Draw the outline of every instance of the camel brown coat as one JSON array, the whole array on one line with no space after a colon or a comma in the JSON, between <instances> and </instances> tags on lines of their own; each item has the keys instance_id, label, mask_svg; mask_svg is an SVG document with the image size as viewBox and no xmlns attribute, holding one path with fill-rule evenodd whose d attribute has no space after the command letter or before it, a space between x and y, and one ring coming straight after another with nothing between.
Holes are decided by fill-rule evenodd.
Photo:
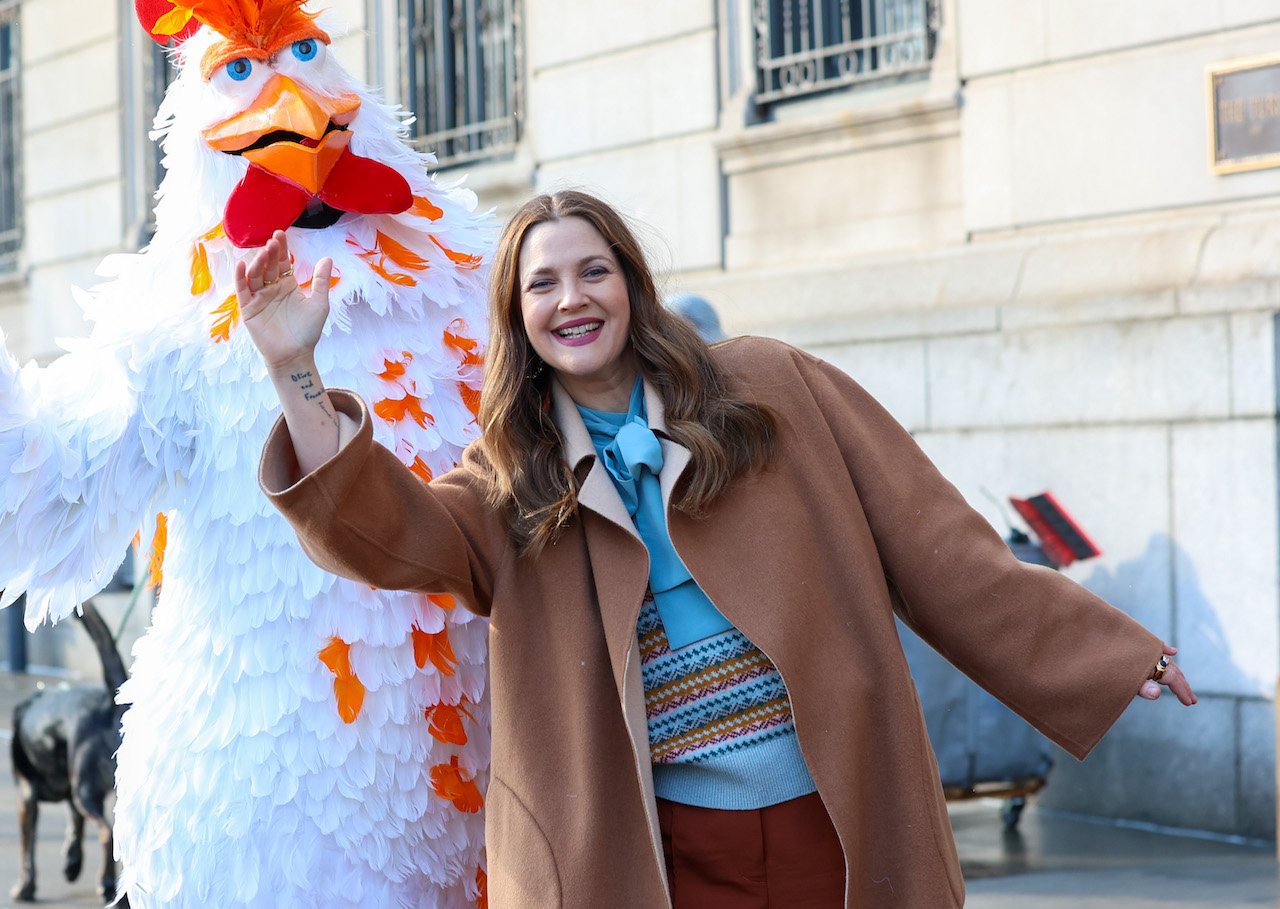
<instances>
[{"instance_id":1,"label":"camel brown coat","mask_svg":"<svg viewBox=\"0 0 1280 909\"><path fill-rule=\"evenodd\" d=\"M963 906L964 887L933 754L894 624L894 612L946 657L1077 758L1083 758L1128 705L1161 653L1161 641L1074 582L1050 570L1021 563L884 409L840 370L801 351L764 339L740 339L713 349L736 394L766 404L781 417L778 454L767 470L737 479L701 520L668 508L671 539L690 571L718 608L776 664L788 688L801 749L846 852L848 909L941 909ZM261 482L320 566L374 586L450 593L491 620L492 774L486 805L490 899L494 909L658 909L669 905L653 796L635 625L647 583L647 555L569 397L555 385L554 414L568 460L580 478L579 510L558 540L535 558L516 556L499 514L485 504L477 444L468 449L462 466L424 485L372 439L369 413L354 395L333 391L334 404L350 422L339 453L301 481L286 429L278 424L264 453ZM648 385L645 402L667 459L659 479L667 502L689 462L689 451L665 437L662 401Z\"/></svg>"}]
</instances>

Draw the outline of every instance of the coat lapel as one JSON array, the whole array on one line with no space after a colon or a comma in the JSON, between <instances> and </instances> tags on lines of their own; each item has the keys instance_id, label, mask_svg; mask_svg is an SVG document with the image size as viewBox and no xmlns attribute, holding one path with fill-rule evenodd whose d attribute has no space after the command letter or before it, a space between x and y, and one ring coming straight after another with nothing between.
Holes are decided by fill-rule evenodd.
<instances>
[{"instance_id":1,"label":"coat lapel","mask_svg":"<svg viewBox=\"0 0 1280 909\"><path fill-rule=\"evenodd\" d=\"M561 436L566 461L574 471L588 457L592 462L577 494L587 547L611 666L632 748L636 771L644 798L655 861L662 867L663 855L653 786L639 647L636 628L643 599L648 587L649 556L613 483L596 456L593 444L574 402L559 383L552 380L553 417ZM655 389L645 381L645 397L650 426L659 434L664 460L659 479L665 507L669 504L672 489L691 457L688 449L661 436L665 428L663 404Z\"/></svg>"},{"instance_id":2,"label":"coat lapel","mask_svg":"<svg viewBox=\"0 0 1280 909\"><path fill-rule=\"evenodd\" d=\"M561 437L566 461L574 472L586 458L591 458L591 466L579 489L578 503L605 517L625 531L638 538L633 522L604 467L599 462L589 434L573 400L558 382L553 379L551 384L552 394L552 417Z\"/></svg>"},{"instance_id":3,"label":"coat lapel","mask_svg":"<svg viewBox=\"0 0 1280 909\"><path fill-rule=\"evenodd\" d=\"M631 645L636 637L636 626L648 576L648 555L629 515L606 470L597 458L588 432L572 399L559 383L552 380L553 418L560 433L567 462L576 472L584 460L590 459L590 467L579 488L578 498L587 544L601 617L613 673L620 695L624 692L627 661Z\"/></svg>"},{"instance_id":4,"label":"coat lapel","mask_svg":"<svg viewBox=\"0 0 1280 909\"><path fill-rule=\"evenodd\" d=\"M636 640L636 625L648 580L648 555L630 517L606 469L599 462L589 434L570 395L554 378L551 384L553 419L561 436L566 461L576 473L583 461L590 458L590 467L579 488L578 505L592 514L582 516L600 611L614 677L626 709L628 666ZM672 491L691 461L689 449L666 437L665 408L657 390L646 380L643 385L649 425L659 436L664 460L659 479L664 508L669 516Z\"/></svg>"}]
</instances>

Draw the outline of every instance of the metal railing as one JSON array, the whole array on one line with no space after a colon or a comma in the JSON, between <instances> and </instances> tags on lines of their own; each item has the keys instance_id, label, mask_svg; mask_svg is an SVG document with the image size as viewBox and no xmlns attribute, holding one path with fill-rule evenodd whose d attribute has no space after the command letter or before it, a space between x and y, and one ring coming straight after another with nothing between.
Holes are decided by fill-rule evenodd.
<instances>
[{"instance_id":1,"label":"metal railing","mask_svg":"<svg viewBox=\"0 0 1280 909\"><path fill-rule=\"evenodd\" d=\"M0 271L9 271L15 268L22 241L21 128L18 30L19 9L17 0L0 0Z\"/></svg>"},{"instance_id":2,"label":"metal railing","mask_svg":"<svg viewBox=\"0 0 1280 909\"><path fill-rule=\"evenodd\" d=\"M414 145L436 154L440 167L500 156L513 150L519 135L522 91L520 69L518 0L400 0L402 47L402 95L406 106L416 114Z\"/></svg>"},{"instance_id":3,"label":"metal railing","mask_svg":"<svg viewBox=\"0 0 1280 909\"><path fill-rule=\"evenodd\" d=\"M766 104L845 86L892 79L929 70L940 17L939 0L753 0L753 18L756 43L757 103Z\"/></svg>"}]
</instances>

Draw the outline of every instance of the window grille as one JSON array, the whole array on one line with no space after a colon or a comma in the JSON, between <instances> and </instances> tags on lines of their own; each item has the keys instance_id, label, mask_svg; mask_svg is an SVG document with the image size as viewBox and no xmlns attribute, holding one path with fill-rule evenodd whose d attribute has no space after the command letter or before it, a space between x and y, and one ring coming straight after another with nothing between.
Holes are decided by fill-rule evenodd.
<instances>
[{"instance_id":1,"label":"window grille","mask_svg":"<svg viewBox=\"0 0 1280 909\"><path fill-rule=\"evenodd\" d=\"M521 99L517 34L519 28L517 0L399 0L403 33L402 96L406 107L415 113L414 145L435 153L442 167L511 153L518 137Z\"/></svg>"},{"instance_id":2,"label":"window grille","mask_svg":"<svg viewBox=\"0 0 1280 909\"><path fill-rule=\"evenodd\" d=\"M766 104L845 86L893 79L929 70L939 21L939 0L753 0L757 69L757 103Z\"/></svg>"},{"instance_id":3,"label":"window grille","mask_svg":"<svg viewBox=\"0 0 1280 909\"><path fill-rule=\"evenodd\" d=\"M0 271L9 271L15 267L22 240L21 163L20 89L19 72L20 61L18 40L19 16L18 0L0 0Z\"/></svg>"}]
</instances>

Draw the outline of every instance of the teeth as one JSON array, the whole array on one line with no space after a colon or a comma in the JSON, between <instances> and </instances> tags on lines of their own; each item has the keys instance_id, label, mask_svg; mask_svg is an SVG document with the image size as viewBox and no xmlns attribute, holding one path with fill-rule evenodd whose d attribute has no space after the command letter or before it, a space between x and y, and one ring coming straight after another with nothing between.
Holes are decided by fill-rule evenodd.
<instances>
[{"instance_id":1,"label":"teeth","mask_svg":"<svg viewBox=\"0 0 1280 909\"><path fill-rule=\"evenodd\" d=\"M600 322L592 322L568 328L557 330L556 334L563 338L570 339L583 337L600 326Z\"/></svg>"}]
</instances>

